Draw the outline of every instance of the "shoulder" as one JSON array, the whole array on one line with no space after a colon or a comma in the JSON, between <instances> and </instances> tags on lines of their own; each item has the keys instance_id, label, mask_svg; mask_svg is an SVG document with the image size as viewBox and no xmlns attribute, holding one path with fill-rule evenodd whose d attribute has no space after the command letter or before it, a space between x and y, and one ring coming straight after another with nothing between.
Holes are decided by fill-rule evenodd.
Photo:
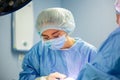
<instances>
[{"instance_id":1,"label":"shoulder","mask_svg":"<svg viewBox=\"0 0 120 80\"><path fill-rule=\"evenodd\" d=\"M96 47L85 41L81 39L78 39L77 44L78 46L79 44L79 49L82 54L83 55L87 57L88 57L88 62L91 62L95 57L97 53L97 51Z\"/></svg>"},{"instance_id":2,"label":"shoulder","mask_svg":"<svg viewBox=\"0 0 120 80\"><path fill-rule=\"evenodd\" d=\"M38 51L41 47L42 49L42 41L40 41L34 45L30 50L31 51Z\"/></svg>"},{"instance_id":3,"label":"shoulder","mask_svg":"<svg viewBox=\"0 0 120 80\"><path fill-rule=\"evenodd\" d=\"M96 56L97 51L96 47L85 41L79 38L78 38L76 42L77 44L78 49L82 54L82 55L86 56L90 56L92 60L92 56L94 59L95 54Z\"/></svg>"},{"instance_id":4,"label":"shoulder","mask_svg":"<svg viewBox=\"0 0 120 80\"><path fill-rule=\"evenodd\" d=\"M96 47L89 43L79 38L75 39L77 40L77 44L81 46L81 48L85 49L94 50L96 51Z\"/></svg>"},{"instance_id":5,"label":"shoulder","mask_svg":"<svg viewBox=\"0 0 120 80\"><path fill-rule=\"evenodd\" d=\"M108 37L106 41L108 41L119 40L120 38L120 27L116 29L108 36Z\"/></svg>"},{"instance_id":6,"label":"shoulder","mask_svg":"<svg viewBox=\"0 0 120 80\"><path fill-rule=\"evenodd\" d=\"M116 30L112 32L109 36L104 42L101 46L99 50L99 51L104 50L108 49L106 50L110 49L109 50L111 49L112 50L117 48L118 46L120 49L120 43L119 45L120 41L120 29L118 27Z\"/></svg>"},{"instance_id":7,"label":"shoulder","mask_svg":"<svg viewBox=\"0 0 120 80\"><path fill-rule=\"evenodd\" d=\"M120 27L116 28L113 32L111 32L110 36L120 35Z\"/></svg>"},{"instance_id":8,"label":"shoulder","mask_svg":"<svg viewBox=\"0 0 120 80\"><path fill-rule=\"evenodd\" d=\"M42 42L40 41L34 45L25 55L25 58L28 58L40 55L41 50L42 46L41 48L42 44Z\"/></svg>"}]
</instances>

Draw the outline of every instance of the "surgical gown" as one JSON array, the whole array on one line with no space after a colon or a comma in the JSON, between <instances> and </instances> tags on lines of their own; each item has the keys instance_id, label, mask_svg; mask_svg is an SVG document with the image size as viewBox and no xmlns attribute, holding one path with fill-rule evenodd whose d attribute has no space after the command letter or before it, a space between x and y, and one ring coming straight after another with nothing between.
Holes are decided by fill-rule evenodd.
<instances>
[{"instance_id":1,"label":"surgical gown","mask_svg":"<svg viewBox=\"0 0 120 80\"><path fill-rule=\"evenodd\" d=\"M79 74L79 76L77 80L120 80L120 27L118 28L112 32L109 36L105 41L101 47L100 48L98 52L96 57L91 64L88 64L85 66L84 67Z\"/></svg>"},{"instance_id":2,"label":"surgical gown","mask_svg":"<svg viewBox=\"0 0 120 80\"><path fill-rule=\"evenodd\" d=\"M67 49L53 50L42 44L42 41L41 41L38 43L25 55L22 66L23 70L20 74L19 80L34 80L38 77L44 76L48 76L51 73L57 72L67 75L67 77L70 77L76 79L79 73L79 72L84 64L90 62L94 59L94 57L96 54L96 49L95 47L91 45L86 42L85 43L82 39L76 38L76 42L75 43L71 48Z\"/></svg>"}]
</instances>

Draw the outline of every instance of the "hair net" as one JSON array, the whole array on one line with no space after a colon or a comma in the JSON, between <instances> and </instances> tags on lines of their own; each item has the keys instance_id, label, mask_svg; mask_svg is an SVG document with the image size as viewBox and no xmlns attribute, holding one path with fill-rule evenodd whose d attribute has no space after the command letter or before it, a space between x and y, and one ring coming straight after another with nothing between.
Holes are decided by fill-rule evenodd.
<instances>
[{"instance_id":1,"label":"hair net","mask_svg":"<svg viewBox=\"0 0 120 80\"><path fill-rule=\"evenodd\" d=\"M44 10L39 14L36 25L37 29L40 34L44 31L48 29L55 29L62 30L69 34L73 31L74 31L75 25L74 18L72 14L69 10L62 8L49 8Z\"/></svg>"},{"instance_id":2,"label":"hair net","mask_svg":"<svg viewBox=\"0 0 120 80\"><path fill-rule=\"evenodd\" d=\"M115 6L116 14L120 14L120 0L116 0L115 2Z\"/></svg>"}]
</instances>

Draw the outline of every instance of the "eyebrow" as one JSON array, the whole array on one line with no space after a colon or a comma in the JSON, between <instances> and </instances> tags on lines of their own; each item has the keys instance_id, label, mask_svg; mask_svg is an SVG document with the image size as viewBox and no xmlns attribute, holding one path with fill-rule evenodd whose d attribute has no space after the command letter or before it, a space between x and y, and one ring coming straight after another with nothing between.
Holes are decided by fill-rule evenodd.
<instances>
[{"instance_id":1,"label":"eyebrow","mask_svg":"<svg viewBox=\"0 0 120 80\"><path fill-rule=\"evenodd\" d=\"M51 34L53 35L59 32L58 30L54 32ZM48 35L42 34L42 36L44 36L48 37Z\"/></svg>"},{"instance_id":2,"label":"eyebrow","mask_svg":"<svg viewBox=\"0 0 120 80\"><path fill-rule=\"evenodd\" d=\"M59 30L58 30L54 32L51 34L53 35L59 32Z\"/></svg>"},{"instance_id":3,"label":"eyebrow","mask_svg":"<svg viewBox=\"0 0 120 80\"><path fill-rule=\"evenodd\" d=\"M44 36L48 37L48 35L43 34L40 36Z\"/></svg>"}]
</instances>

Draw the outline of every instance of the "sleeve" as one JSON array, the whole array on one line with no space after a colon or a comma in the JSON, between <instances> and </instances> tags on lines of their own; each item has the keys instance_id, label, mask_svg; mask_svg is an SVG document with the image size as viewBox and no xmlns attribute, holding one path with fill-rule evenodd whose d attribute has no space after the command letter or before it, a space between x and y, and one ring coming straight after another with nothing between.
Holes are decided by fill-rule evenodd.
<instances>
[{"instance_id":1,"label":"sleeve","mask_svg":"<svg viewBox=\"0 0 120 80\"><path fill-rule=\"evenodd\" d=\"M99 49L98 55L97 55L95 60L93 61L92 65L96 67L98 69L102 71L110 74L113 75L118 76L115 74L120 74L120 67L119 69L120 65L120 35L116 35L109 38L109 39L105 41L106 42L102 45L104 46L101 46L100 51Z\"/></svg>"},{"instance_id":2,"label":"sleeve","mask_svg":"<svg viewBox=\"0 0 120 80\"><path fill-rule=\"evenodd\" d=\"M30 52L26 54L23 61L22 66L23 71L21 72L19 76L19 80L35 80L35 77L36 79L39 75L38 72L39 74L38 70L39 72L39 64L38 60L39 62L38 57L35 53L35 51L31 50Z\"/></svg>"},{"instance_id":3,"label":"sleeve","mask_svg":"<svg viewBox=\"0 0 120 80\"><path fill-rule=\"evenodd\" d=\"M94 46L93 48L90 52L89 57L89 62L91 63L95 58L97 54L97 50Z\"/></svg>"},{"instance_id":4,"label":"sleeve","mask_svg":"<svg viewBox=\"0 0 120 80\"><path fill-rule=\"evenodd\" d=\"M86 50L84 50L87 55L88 62L90 63L94 60L97 53L97 51L96 47L93 46L89 44L89 46L87 43L88 47L87 45ZM85 47L84 46L84 48L85 48Z\"/></svg>"},{"instance_id":5,"label":"sleeve","mask_svg":"<svg viewBox=\"0 0 120 80\"><path fill-rule=\"evenodd\" d=\"M120 80L120 45L119 43L120 35L117 35L113 36L107 39L101 47L95 58L92 63L86 65L79 74L78 79L76 80Z\"/></svg>"},{"instance_id":6,"label":"sleeve","mask_svg":"<svg viewBox=\"0 0 120 80\"><path fill-rule=\"evenodd\" d=\"M78 75L80 76L76 79L79 80L120 80L118 78L114 76L103 72L99 70L92 65L88 63L87 65L86 63L86 69L85 67L83 71L82 69L83 73L84 74Z\"/></svg>"}]
</instances>

